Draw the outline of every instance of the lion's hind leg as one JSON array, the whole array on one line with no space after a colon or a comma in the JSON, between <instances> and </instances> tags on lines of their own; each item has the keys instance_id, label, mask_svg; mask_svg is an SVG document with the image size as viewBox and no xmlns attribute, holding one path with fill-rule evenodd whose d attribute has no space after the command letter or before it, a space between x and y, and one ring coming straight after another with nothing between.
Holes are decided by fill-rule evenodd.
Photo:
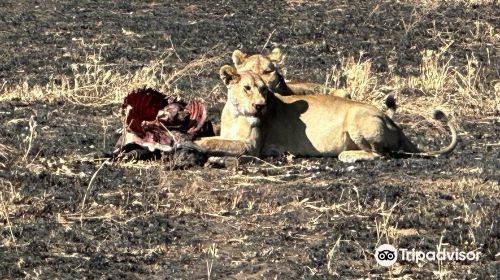
<instances>
[{"instance_id":1,"label":"lion's hind leg","mask_svg":"<svg viewBox=\"0 0 500 280\"><path fill-rule=\"evenodd\" d=\"M366 128L360 127L356 125L349 130L347 134L349 145L346 146L346 150L341 152L338 156L338 159L343 162L349 163L353 163L361 161L369 161L381 158L383 153L382 145L379 145L376 140L380 135L377 129L374 130L370 127Z\"/></svg>"}]
</instances>

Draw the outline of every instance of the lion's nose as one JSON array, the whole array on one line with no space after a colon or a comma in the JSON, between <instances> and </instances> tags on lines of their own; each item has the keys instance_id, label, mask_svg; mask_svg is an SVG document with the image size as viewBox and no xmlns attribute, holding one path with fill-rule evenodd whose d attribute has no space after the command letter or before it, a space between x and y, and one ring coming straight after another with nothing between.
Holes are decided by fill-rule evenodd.
<instances>
[{"instance_id":1,"label":"lion's nose","mask_svg":"<svg viewBox=\"0 0 500 280\"><path fill-rule=\"evenodd\" d=\"M265 106L265 104L255 104L254 106L257 111L262 111L262 110Z\"/></svg>"}]
</instances>

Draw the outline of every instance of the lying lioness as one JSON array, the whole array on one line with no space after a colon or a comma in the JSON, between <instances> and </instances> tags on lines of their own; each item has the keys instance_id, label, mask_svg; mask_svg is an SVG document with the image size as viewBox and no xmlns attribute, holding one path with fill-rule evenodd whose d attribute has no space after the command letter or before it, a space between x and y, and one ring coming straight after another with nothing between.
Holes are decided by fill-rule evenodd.
<instances>
[{"instance_id":1,"label":"lying lioness","mask_svg":"<svg viewBox=\"0 0 500 280\"><path fill-rule=\"evenodd\" d=\"M251 55L246 54L239 50L235 50L232 55L232 59L235 66L239 72L250 71L260 76L265 82L269 89L273 92L283 95L297 95L320 94L330 94L335 96L346 97L350 98L350 95L344 90L331 88L321 84L313 82L291 81L286 81L277 69L276 64L281 62L283 58L282 51L278 48L276 48L268 55L257 54Z\"/></svg>"},{"instance_id":2,"label":"lying lioness","mask_svg":"<svg viewBox=\"0 0 500 280\"><path fill-rule=\"evenodd\" d=\"M421 152L409 140L395 123L382 112L373 106L363 103L329 95L320 95L284 96L270 92L266 84L260 76L250 71L238 72L234 67L227 65L220 68L220 75L228 89L228 96L221 118L221 136L202 138L194 142L202 149L212 155L235 155L248 154L259 156L277 155L284 152L302 156L338 156L341 161L352 162L363 160L371 160L387 155L403 155L435 156L450 153L457 145L457 135L454 127L446 120L452 134L451 144L442 150L434 152ZM436 119L447 119L443 112L435 114Z\"/></svg>"}]
</instances>

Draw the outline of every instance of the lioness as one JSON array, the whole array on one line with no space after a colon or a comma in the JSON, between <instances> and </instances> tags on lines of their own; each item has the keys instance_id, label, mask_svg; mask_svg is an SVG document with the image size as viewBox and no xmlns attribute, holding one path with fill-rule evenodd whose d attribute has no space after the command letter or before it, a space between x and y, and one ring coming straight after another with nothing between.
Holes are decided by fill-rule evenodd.
<instances>
[{"instance_id":1,"label":"lioness","mask_svg":"<svg viewBox=\"0 0 500 280\"><path fill-rule=\"evenodd\" d=\"M284 96L270 92L261 76L249 71L238 72L233 66L225 65L220 70L220 75L228 90L228 96L221 118L221 136L202 138L194 142L210 155L240 155L245 153L257 156L276 155L285 152L302 156L338 156L341 161L352 162L363 160L371 160L387 155L401 155L435 156L450 153L457 145L457 136L455 128L446 120L452 135L451 145L441 150L433 152L421 152L409 140L392 120L375 107L364 103L329 95ZM439 119L448 119L440 112L434 116Z\"/></svg>"},{"instance_id":2,"label":"lioness","mask_svg":"<svg viewBox=\"0 0 500 280\"><path fill-rule=\"evenodd\" d=\"M235 50L232 55L232 59L235 66L238 71L250 71L261 76L270 90L283 96L288 95L328 94L341 97L346 97L350 98L350 96L345 90L339 89L334 89L321 84L312 82L286 81L277 69L276 64L281 62L283 58L282 52L279 48L275 48L269 55L264 55L260 54L250 55L246 54L239 50Z\"/></svg>"}]
</instances>

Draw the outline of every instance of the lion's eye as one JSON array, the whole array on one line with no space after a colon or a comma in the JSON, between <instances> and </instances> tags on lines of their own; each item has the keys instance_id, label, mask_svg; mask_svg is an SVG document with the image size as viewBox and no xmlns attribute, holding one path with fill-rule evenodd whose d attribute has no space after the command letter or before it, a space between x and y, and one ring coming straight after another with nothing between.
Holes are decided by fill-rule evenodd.
<instances>
[{"instance_id":1,"label":"lion's eye","mask_svg":"<svg viewBox=\"0 0 500 280\"><path fill-rule=\"evenodd\" d=\"M271 69L267 69L263 71L263 74L269 74L274 71L271 70Z\"/></svg>"},{"instance_id":2,"label":"lion's eye","mask_svg":"<svg viewBox=\"0 0 500 280\"><path fill-rule=\"evenodd\" d=\"M244 86L244 88L247 92L248 91L251 89L250 86Z\"/></svg>"}]
</instances>

